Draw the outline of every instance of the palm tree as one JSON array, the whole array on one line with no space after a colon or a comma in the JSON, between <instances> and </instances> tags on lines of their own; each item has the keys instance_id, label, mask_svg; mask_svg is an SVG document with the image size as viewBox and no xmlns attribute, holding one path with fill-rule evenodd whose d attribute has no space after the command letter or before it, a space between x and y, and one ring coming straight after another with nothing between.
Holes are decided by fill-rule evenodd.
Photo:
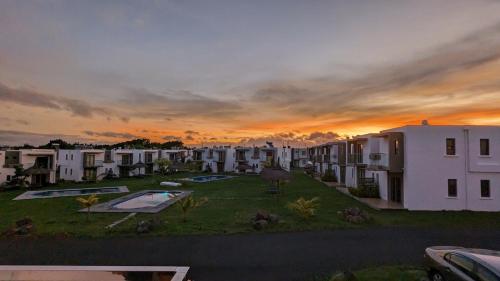
<instances>
[{"instance_id":1,"label":"palm tree","mask_svg":"<svg viewBox=\"0 0 500 281\"><path fill-rule=\"evenodd\" d=\"M197 201L194 199L192 195L189 196L184 198L178 201L178 203L183 215L183 222L187 222L187 216L188 212L202 205L208 201L208 198L204 197Z\"/></svg>"},{"instance_id":2,"label":"palm tree","mask_svg":"<svg viewBox=\"0 0 500 281\"><path fill-rule=\"evenodd\" d=\"M99 198L94 194L93 194L86 198L80 197L79 196L76 200L83 206L81 207L87 208L87 221L91 220L90 219L90 208L97 203L98 203Z\"/></svg>"}]
</instances>

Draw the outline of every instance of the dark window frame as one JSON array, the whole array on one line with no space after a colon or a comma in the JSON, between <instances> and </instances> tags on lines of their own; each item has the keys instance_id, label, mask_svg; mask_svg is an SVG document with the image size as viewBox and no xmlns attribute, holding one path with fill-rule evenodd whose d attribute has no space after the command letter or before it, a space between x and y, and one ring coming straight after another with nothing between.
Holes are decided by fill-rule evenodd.
<instances>
[{"instance_id":1,"label":"dark window frame","mask_svg":"<svg viewBox=\"0 0 500 281\"><path fill-rule=\"evenodd\" d=\"M483 156L490 156L490 140L488 139L480 139L480 155Z\"/></svg>"},{"instance_id":2,"label":"dark window frame","mask_svg":"<svg viewBox=\"0 0 500 281\"><path fill-rule=\"evenodd\" d=\"M456 179L448 179L448 197L453 198L457 198L458 196L458 180Z\"/></svg>"},{"instance_id":3,"label":"dark window frame","mask_svg":"<svg viewBox=\"0 0 500 281\"><path fill-rule=\"evenodd\" d=\"M446 138L446 155L453 156L457 155L456 154L456 139L454 138Z\"/></svg>"},{"instance_id":4,"label":"dark window frame","mask_svg":"<svg viewBox=\"0 0 500 281\"><path fill-rule=\"evenodd\" d=\"M480 182L480 192L481 198L491 198L491 181L487 179L482 179ZM486 195L488 196L485 196Z\"/></svg>"}]
</instances>

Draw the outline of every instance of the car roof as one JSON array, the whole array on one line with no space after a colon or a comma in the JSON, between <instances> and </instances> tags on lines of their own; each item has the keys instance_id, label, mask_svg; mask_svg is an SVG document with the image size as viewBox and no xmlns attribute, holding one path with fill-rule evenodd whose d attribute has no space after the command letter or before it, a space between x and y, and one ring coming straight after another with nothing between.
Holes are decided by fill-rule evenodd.
<instances>
[{"instance_id":1,"label":"car roof","mask_svg":"<svg viewBox=\"0 0 500 281\"><path fill-rule=\"evenodd\" d=\"M482 249L459 249L452 252L459 253L469 257L482 264L486 266L490 269L494 271L498 274L500 274L500 252L498 251Z\"/></svg>"}]
</instances>

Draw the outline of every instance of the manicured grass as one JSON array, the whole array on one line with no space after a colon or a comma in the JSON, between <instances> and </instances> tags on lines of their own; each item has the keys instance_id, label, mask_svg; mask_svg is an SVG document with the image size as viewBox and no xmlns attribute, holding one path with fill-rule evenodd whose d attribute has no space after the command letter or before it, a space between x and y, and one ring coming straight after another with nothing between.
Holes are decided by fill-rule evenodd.
<instances>
[{"instance_id":1,"label":"manicured grass","mask_svg":"<svg viewBox=\"0 0 500 281\"><path fill-rule=\"evenodd\" d=\"M275 197L266 193L266 189L270 184L264 181L258 176L239 176L232 179L203 183L188 183L180 189L193 190L195 198L207 197L209 202L190 213L187 222L182 222L180 209L174 205L157 214L140 214L110 231L104 227L128 214L92 213L90 222L86 222L86 214L76 212L81 208L74 197L12 201L21 191L0 193L0 231L5 230L17 220L27 216L34 220L37 234L45 236L56 235L92 236L135 235L135 226L138 220L157 217L166 223L154 231L151 235L215 234L220 233L237 233L254 231L249 223L250 217L260 210L265 210L279 215L282 220L279 224L272 225L265 231L293 231L363 227L369 227L377 225L389 225L449 227L481 227L500 228L499 213L379 211L372 210L358 202L324 185L297 171L292 181L284 187L285 194ZM159 182L173 177L154 176L142 179L122 179L89 184L60 184L55 188L106 186L126 185L132 193L144 189L169 189L159 186ZM308 221L303 221L286 207L288 202L298 199L300 197L309 198L320 197L320 206L315 217ZM362 225L352 225L340 219L337 214L340 209L357 206L367 211L373 219L370 223ZM99 195L101 203L124 195L124 194ZM181 174L174 177L186 177L190 174Z\"/></svg>"},{"instance_id":2,"label":"manicured grass","mask_svg":"<svg viewBox=\"0 0 500 281\"><path fill-rule=\"evenodd\" d=\"M426 272L422 268L418 267L406 266L383 266L379 267L368 268L364 269L353 272L354 276L356 277L357 281L417 281L428 280ZM339 278L335 278L335 274L331 277L313 279L316 281L327 281L342 280Z\"/></svg>"}]
</instances>

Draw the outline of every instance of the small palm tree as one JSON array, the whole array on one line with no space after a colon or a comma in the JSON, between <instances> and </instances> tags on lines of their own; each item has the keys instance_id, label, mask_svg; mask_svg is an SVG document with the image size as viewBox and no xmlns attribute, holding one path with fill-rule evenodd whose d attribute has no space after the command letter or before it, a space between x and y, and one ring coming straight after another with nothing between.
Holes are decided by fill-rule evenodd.
<instances>
[{"instance_id":1,"label":"small palm tree","mask_svg":"<svg viewBox=\"0 0 500 281\"><path fill-rule=\"evenodd\" d=\"M87 208L87 221L91 220L90 219L90 208L97 203L98 203L99 198L94 194L93 194L86 198L80 197L79 196L76 200L83 206L81 207Z\"/></svg>"},{"instance_id":2,"label":"small palm tree","mask_svg":"<svg viewBox=\"0 0 500 281\"><path fill-rule=\"evenodd\" d=\"M163 158L159 159L156 159L155 162L156 165L157 163L159 171L163 174L161 175L163 175L167 174L169 169L171 165L171 161L167 159Z\"/></svg>"},{"instance_id":3,"label":"small palm tree","mask_svg":"<svg viewBox=\"0 0 500 281\"><path fill-rule=\"evenodd\" d=\"M183 222L187 222L187 214L192 210L204 204L208 201L208 198L204 197L197 201L190 195L178 201L178 205L180 208L182 212L183 216Z\"/></svg>"}]
</instances>

